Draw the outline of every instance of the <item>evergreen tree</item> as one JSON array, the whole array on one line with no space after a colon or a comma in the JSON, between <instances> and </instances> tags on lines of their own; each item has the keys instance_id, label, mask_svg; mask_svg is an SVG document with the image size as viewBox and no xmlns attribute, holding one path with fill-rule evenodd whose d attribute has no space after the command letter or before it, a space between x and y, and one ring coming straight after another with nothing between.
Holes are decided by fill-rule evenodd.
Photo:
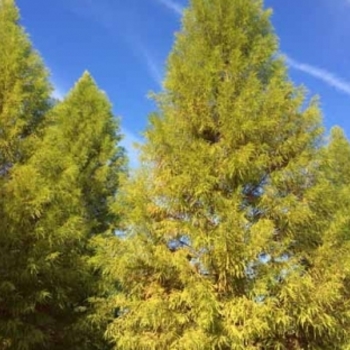
<instances>
[{"instance_id":1,"label":"evergreen tree","mask_svg":"<svg viewBox=\"0 0 350 350\"><path fill-rule=\"evenodd\" d=\"M13 163L23 160L26 154L31 149L28 146L27 137L31 135L42 119L49 106L49 97L51 90L48 80L48 75L39 56L33 49L31 43L23 29L19 24L19 12L15 5L13 0L0 0L0 175L4 176Z\"/></svg>"},{"instance_id":2,"label":"evergreen tree","mask_svg":"<svg viewBox=\"0 0 350 350\"><path fill-rule=\"evenodd\" d=\"M323 149L322 157L321 170L325 173L325 177L333 187L332 189L334 194L340 194L340 189L350 185L350 145L343 131L340 127L335 127L331 129L330 138L328 145ZM339 203L339 200L335 201ZM344 201L340 201L342 203Z\"/></svg>"},{"instance_id":3,"label":"evergreen tree","mask_svg":"<svg viewBox=\"0 0 350 350\"><path fill-rule=\"evenodd\" d=\"M278 55L278 45L269 20L270 11L264 10L261 0L192 0L169 60L164 92L156 97L160 112L151 117L143 153L143 165L137 176L126 185L119 200L125 215L124 230L128 237L111 246L104 254L105 273L121 287L121 292L109 298L106 303L116 308L116 316L106 333L117 349L129 350L198 349L342 349L348 337L349 316L348 299L344 297L345 278L349 265L345 254L350 255L340 222L334 222L335 210L325 220L323 211L336 202L336 195L324 199L321 194L331 182L319 153L323 133L317 101L313 100L305 109L304 90L294 87L288 78L284 61ZM339 258L339 252L345 257L342 263Z\"/></svg>"},{"instance_id":4,"label":"evergreen tree","mask_svg":"<svg viewBox=\"0 0 350 350\"><path fill-rule=\"evenodd\" d=\"M96 235L105 233L116 219L109 209L118 186L118 173L124 169L124 157L122 149L117 145L120 139L118 125L112 114L110 103L104 93L99 90L89 74L85 73L62 103L55 106L49 115L43 139L38 141L33 155L26 164L15 166L12 171L12 180L6 187L8 195L12 199L6 206L6 213L11 219L7 234L18 235L16 251L12 251L13 256L11 268L3 277L8 286L8 292L2 296L8 312L0 321L0 330L9 342L7 349L104 349L102 330L87 325L86 319L89 312L88 299L98 293L99 274L95 272L90 265L89 260L94 253L90 240Z\"/></svg>"},{"instance_id":5,"label":"evergreen tree","mask_svg":"<svg viewBox=\"0 0 350 350\"><path fill-rule=\"evenodd\" d=\"M350 200L350 144L342 129L338 127L334 127L331 131L330 142L324 149L321 155L320 169L323 174L324 183L319 193L319 203L324 203L319 208L318 218L324 220L319 223L328 230L327 237L330 247L325 253L336 254L329 258L325 257L324 261L327 265L328 270L333 263L333 269L337 275L342 277L344 285L343 292L343 299L346 303L339 303L339 307L349 306L347 304L350 299L350 277L349 273L350 269L350 256L349 252L350 230ZM344 324L344 329L350 334L349 324ZM346 350L350 348L350 336L348 337ZM338 309L333 312L339 312Z\"/></svg>"},{"instance_id":6,"label":"evergreen tree","mask_svg":"<svg viewBox=\"0 0 350 350\"><path fill-rule=\"evenodd\" d=\"M27 35L19 23L19 12L13 0L0 0L0 218L0 320L10 319L9 328L14 321L11 317L11 308L7 303L7 295L15 293L16 288L7 277L12 274L14 278L19 278L15 255L21 254L17 244L20 239L20 234L9 229L9 218L6 214L3 206L13 199L5 192L5 188L11 178L11 168L16 164L24 163L29 157L33 150L33 143L38 133L38 129L50 105L50 98L51 87L48 81L48 74L39 56L33 48ZM7 333L0 325L0 349L8 343Z\"/></svg>"}]
</instances>

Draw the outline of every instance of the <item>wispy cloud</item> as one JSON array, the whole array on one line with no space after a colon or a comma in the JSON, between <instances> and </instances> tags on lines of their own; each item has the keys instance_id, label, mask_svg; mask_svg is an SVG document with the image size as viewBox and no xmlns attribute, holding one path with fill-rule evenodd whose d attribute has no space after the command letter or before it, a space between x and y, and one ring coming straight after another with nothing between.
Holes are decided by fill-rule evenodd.
<instances>
[{"instance_id":1,"label":"wispy cloud","mask_svg":"<svg viewBox=\"0 0 350 350\"><path fill-rule=\"evenodd\" d=\"M86 18L95 22L102 26L108 30L112 30L116 33L118 33L119 25L119 21L115 21L115 10L110 3L105 1L79 0L73 0L66 3L67 9L75 14L80 17ZM122 17L127 17L128 14L122 10Z\"/></svg>"},{"instance_id":2,"label":"wispy cloud","mask_svg":"<svg viewBox=\"0 0 350 350\"><path fill-rule=\"evenodd\" d=\"M181 16L183 12L183 6L173 0L155 0L159 3L166 7L174 13Z\"/></svg>"},{"instance_id":3,"label":"wispy cloud","mask_svg":"<svg viewBox=\"0 0 350 350\"><path fill-rule=\"evenodd\" d=\"M129 7L123 7L121 10L111 4L114 2L89 0L75 0L70 3L69 10L70 10L77 15L90 19L102 27L108 32L112 39L121 40L128 46L136 58L142 58L142 64L144 64L150 76L155 83L161 87L162 81L162 71L161 66L153 56L148 48L144 45L139 33L135 30L135 25L130 25L130 23L135 23L135 18ZM172 0L155 0L177 13L181 13L182 7ZM122 17L122 21L118 20Z\"/></svg>"},{"instance_id":4,"label":"wispy cloud","mask_svg":"<svg viewBox=\"0 0 350 350\"><path fill-rule=\"evenodd\" d=\"M317 67L304 63L295 60L288 56L285 56L287 64L292 68L300 71L320 80L339 91L348 95L350 95L350 82L322 68Z\"/></svg>"},{"instance_id":5,"label":"wispy cloud","mask_svg":"<svg viewBox=\"0 0 350 350\"><path fill-rule=\"evenodd\" d=\"M149 50L144 47L140 45L140 46L139 50L142 52L149 74L156 84L160 87L162 86L162 74L161 70L160 65L155 59L153 55L151 54Z\"/></svg>"}]
</instances>

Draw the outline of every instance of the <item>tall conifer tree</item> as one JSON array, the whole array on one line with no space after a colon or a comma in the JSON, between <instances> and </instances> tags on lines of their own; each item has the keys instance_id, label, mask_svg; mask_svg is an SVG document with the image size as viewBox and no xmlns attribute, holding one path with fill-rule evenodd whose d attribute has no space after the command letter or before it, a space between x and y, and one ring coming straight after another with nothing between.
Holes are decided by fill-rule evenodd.
<instances>
[{"instance_id":1,"label":"tall conifer tree","mask_svg":"<svg viewBox=\"0 0 350 350\"><path fill-rule=\"evenodd\" d=\"M48 74L39 56L34 50L31 43L23 29L19 24L19 12L15 5L14 0L0 0L0 173L2 176L6 173L13 163L24 159L25 155L30 149L26 141L28 136L31 135L42 119L49 106L49 97L51 90L48 80Z\"/></svg>"},{"instance_id":2,"label":"tall conifer tree","mask_svg":"<svg viewBox=\"0 0 350 350\"><path fill-rule=\"evenodd\" d=\"M10 311L13 306L8 304L7 296L16 293L16 286L12 283L13 279L20 279L21 275L16 262L16 256L23 254L18 243L22 239L20 233L10 228L10 219L4 208L13 198L6 193L6 187L11 179L11 170L15 165L22 164L29 158L33 151L33 144L42 121L49 108L51 87L48 81L48 74L39 55L33 48L27 35L19 23L19 12L13 0L0 0L0 218L0 336L0 348L8 343L7 332L4 330L2 320L9 319L8 327L11 328L16 322Z\"/></svg>"},{"instance_id":3,"label":"tall conifer tree","mask_svg":"<svg viewBox=\"0 0 350 350\"><path fill-rule=\"evenodd\" d=\"M102 331L86 326L86 318L89 311L88 299L98 292L99 275L94 272L88 262L94 252L89 240L96 235L106 233L115 220L109 208L112 203L118 184L118 174L124 169L124 154L118 144L120 137L118 126L111 110L111 106L105 94L99 90L89 74L85 72L67 97L50 112L42 141L38 141L33 155L26 164L15 166L12 172L13 179L7 186L7 194L13 199L6 204L7 215L12 219L7 233L19 235L13 258L13 266L4 277L8 286L8 292L2 296L7 309L7 315L0 320L0 329L9 341L11 349L103 349Z\"/></svg>"},{"instance_id":4,"label":"tall conifer tree","mask_svg":"<svg viewBox=\"0 0 350 350\"><path fill-rule=\"evenodd\" d=\"M330 246L327 253L331 255L336 253L332 260L324 258L324 261L330 270L333 263L333 269L338 277L342 275L344 283L343 294L344 292L343 300L347 303L350 299L350 260L349 248L350 240L350 158L350 144L342 129L338 127L334 127L331 131L329 142L321 154L320 169L323 181L323 185L320 190L318 200L324 205L318 206L319 211L318 216L319 224L328 230L327 238L329 242ZM350 334L350 327L344 323L344 329ZM339 303L339 307L344 307L344 303ZM348 346L350 346L350 335L348 338ZM339 310L334 310L334 312L339 312Z\"/></svg>"},{"instance_id":5,"label":"tall conifer tree","mask_svg":"<svg viewBox=\"0 0 350 350\"><path fill-rule=\"evenodd\" d=\"M322 133L317 101L313 101L304 109L304 91L294 87L288 78L284 61L278 55L277 40L269 21L270 11L265 11L261 0L192 0L189 9L185 11L183 26L169 59L164 92L156 97L160 111L151 117L143 153L144 161L139 173L124 189L122 199L126 212L125 231L129 236L104 255L106 274L115 279L124 291L108 300L117 308L116 317L107 329L107 335L115 344L115 349L131 350L196 349L342 349L347 337L349 321L347 300L343 298L344 280L348 266L337 263L337 249L348 252L346 241L340 236L336 250L332 244L332 230L320 216L327 205L320 195L327 181L320 170L319 149Z\"/></svg>"}]
</instances>

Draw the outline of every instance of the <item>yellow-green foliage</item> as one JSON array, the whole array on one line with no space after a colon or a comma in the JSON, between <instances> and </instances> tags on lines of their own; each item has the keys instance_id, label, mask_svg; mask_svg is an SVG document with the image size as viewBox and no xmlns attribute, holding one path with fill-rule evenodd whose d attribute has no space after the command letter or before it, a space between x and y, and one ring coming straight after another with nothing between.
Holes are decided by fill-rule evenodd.
<instances>
[{"instance_id":1,"label":"yellow-green foliage","mask_svg":"<svg viewBox=\"0 0 350 350\"><path fill-rule=\"evenodd\" d=\"M13 0L0 0L0 174L5 173L12 163L21 160L30 149L26 139L35 129L43 117L45 112L48 108L48 99L51 89L47 79L47 72L38 54L34 51L26 34L18 24L19 18L19 14Z\"/></svg>"},{"instance_id":2,"label":"yellow-green foliage","mask_svg":"<svg viewBox=\"0 0 350 350\"><path fill-rule=\"evenodd\" d=\"M89 73L85 72L63 101L53 106L46 70L18 21L19 16L13 0L0 0L0 350L253 350L350 350L350 244L350 145L340 128L333 128L329 142L325 142L317 100L305 101L303 89L297 88L289 81L284 60L279 56L277 40L270 23L270 11L265 11L261 0L191 0L169 59L163 93L155 96L159 111L151 116L142 151L142 165L130 179L125 174L125 156L118 144L121 135L106 95L99 90Z\"/></svg>"},{"instance_id":3,"label":"yellow-green foliage","mask_svg":"<svg viewBox=\"0 0 350 350\"><path fill-rule=\"evenodd\" d=\"M86 320L89 309L88 299L98 292L99 275L90 267L89 259L93 251L90 245L90 238L97 234L103 234L116 221L109 208L118 185L118 174L123 168L124 158L123 153L117 144L120 139L116 122L111 111L111 106L104 93L99 90L88 73L84 73L65 100L54 107L47 117L43 138L37 140L32 157L24 164L15 165L11 171L11 179L5 187L6 195L5 214L8 218L7 234L11 239L5 246L8 255L4 263L7 268L6 274L2 275L3 285L2 301L6 316L0 322L0 334L11 340L11 349L98 349L103 347L103 332L87 325Z\"/></svg>"},{"instance_id":4,"label":"yellow-green foliage","mask_svg":"<svg viewBox=\"0 0 350 350\"><path fill-rule=\"evenodd\" d=\"M37 135L38 128L50 104L49 97L51 88L47 78L47 72L40 58L33 48L25 32L18 24L19 14L13 0L0 0L0 349L6 348L12 343L8 336L16 333L17 312L28 312L30 301L24 306L19 297L18 303L9 304L8 295L15 298L18 292L17 285L13 283L14 279L26 283L26 271L32 269L32 261L28 260L25 270L22 265L17 265L17 260L26 250L31 243L28 238L22 237L18 231L11 226L11 220L5 207L12 198L6 189L12 176L11 171L13 167L26 161L33 152L33 143ZM41 300L46 299L46 294L39 291L36 297ZM25 340L17 345L16 349L23 349ZM19 240L22 240L22 249L20 249ZM22 201L19 205L26 205ZM19 222L22 217L18 217Z\"/></svg>"},{"instance_id":5,"label":"yellow-green foliage","mask_svg":"<svg viewBox=\"0 0 350 350\"><path fill-rule=\"evenodd\" d=\"M105 274L119 283L121 291L107 300L117 309L116 316L105 334L115 345L115 349L138 350L315 349L342 349L348 337L349 311L345 288L349 269L348 221L346 196L334 194L338 187L328 155L336 145L321 151L322 131L317 101L313 101L304 109L304 91L294 87L288 78L284 61L278 55L277 41L269 21L270 12L263 10L261 0L192 0L190 7L185 13L182 28L169 59L164 92L156 97L160 111L151 117L143 153L143 165L139 172L124 188L119 200L125 216L124 229L127 239L122 239L105 252ZM348 167L348 156L341 158Z\"/></svg>"}]
</instances>

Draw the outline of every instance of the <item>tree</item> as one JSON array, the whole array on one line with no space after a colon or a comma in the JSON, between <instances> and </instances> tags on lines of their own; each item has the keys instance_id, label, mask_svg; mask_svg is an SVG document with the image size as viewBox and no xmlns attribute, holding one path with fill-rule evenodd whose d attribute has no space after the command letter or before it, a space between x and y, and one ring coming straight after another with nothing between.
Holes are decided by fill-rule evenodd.
<instances>
[{"instance_id":1,"label":"tree","mask_svg":"<svg viewBox=\"0 0 350 350\"><path fill-rule=\"evenodd\" d=\"M325 171L325 176L331 185L338 188L338 190L334 190L335 194L340 194L339 187L344 187L350 185L350 145L343 131L340 127L332 127L329 141L323 151L322 158L322 163L321 168L324 173ZM343 203L342 199L340 202ZM339 200L336 201L339 203Z\"/></svg>"},{"instance_id":2,"label":"tree","mask_svg":"<svg viewBox=\"0 0 350 350\"><path fill-rule=\"evenodd\" d=\"M116 317L108 327L107 335L117 349L129 350L196 349L341 349L347 337L349 321L347 301L344 297L344 278L349 265L339 263L339 249L349 255L347 243L339 234L337 246L332 245L332 231L319 214L334 201L335 196L325 199L320 196L328 180L321 169L320 150L323 132L317 100L312 100L305 109L304 90L293 86L288 78L284 61L278 54L278 45L269 20L270 11L264 9L260 0L192 0L189 9L185 11L182 28L169 59L164 92L155 97L160 111L151 117L143 152L143 165L138 174L125 187L120 198L121 207L125 207L124 237L105 254L105 273L121 287L121 292L110 297L106 302L116 308Z\"/></svg>"},{"instance_id":3,"label":"tree","mask_svg":"<svg viewBox=\"0 0 350 350\"><path fill-rule=\"evenodd\" d=\"M19 24L19 12L15 5L13 0L1 0L0 3L0 173L2 177L6 174L13 163L23 160L30 149L28 146L28 136L30 136L41 122L49 106L49 96L51 92L51 87L48 82L48 74L38 54L35 52L27 35Z\"/></svg>"},{"instance_id":4,"label":"tree","mask_svg":"<svg viewBox=\"0 0 350 350\"><path fill-rule=\"evenodd\" d=\"M110 104L105 94L99 90L89 73L85 73L64 100L55 106L48 116L42 140L37 141L34 154L25 164L13 166L12 181L7 185L6 192L11 199L6 206L6 213L11 220L8 229L8 234L17 236L16 246L12 250L11 267L3 277L9 287L3 298L7 314L0 320L0 329L9 341L8 349L101 349L103 345L102 330L89 326L86 319L90 311L88 299L98 293L99 274L94 271L89 261L94 253L90 240L98 234L107 234L116 219L109 208L113 201L118 185L119 172L124 171L124 152L118 145L120 137L117 121L113 116Z\"/></svg>"},{"instance_id":5,"label":"tree","mask_svg":"<svg viewBox=\"0 0 350 350\"><path fill-rule=\"evenodd\" d=\"M9 228L9 219L5 213L4 205L11 199L5 192L5 187L11 179L11 168L16 164L23 164L31 155L33 148L33 143L38 134L44 117L50 106L50 99L51 87L48 81L48 74L38 54L33 48L27 35L19 23L19 13L13 0L0 0L0 218L0 277L0 319L6 319L9 315L6 295L13 293L15 286L7 279L7 275L15 272L13 262L15 247L19 238L19 233L11 234ZM0 325L0 349L8 340L5 333Z\"/></svg>"},{"instance_id":6,"label":"tree","mask_svg":"<svg viewBox=\"0 0 350 350\"><path fill-rule=\"evenodd\" d=\"M330 249L323 249L323 255L321 258L329 271L333 271L336 276L341 278L338 284L343 294L342 301L334 312L347 312L349 309L348 303L350 299L350 274L349 248L350 240L350 220L349 216L350 208L350 144L342 129L338 127L334 127L331 131L329 143L324 148L321 154L320 163L320 170L322 173L323 183L317 196L319 197L314 199L323 205L318 205L318 216L323 228L327 230L327 243ZM349 323L344 322L343 328L349 334L350 330ZM348 336L344 349L350 349L350 337Z\"/></svg>"}]
</instances>

